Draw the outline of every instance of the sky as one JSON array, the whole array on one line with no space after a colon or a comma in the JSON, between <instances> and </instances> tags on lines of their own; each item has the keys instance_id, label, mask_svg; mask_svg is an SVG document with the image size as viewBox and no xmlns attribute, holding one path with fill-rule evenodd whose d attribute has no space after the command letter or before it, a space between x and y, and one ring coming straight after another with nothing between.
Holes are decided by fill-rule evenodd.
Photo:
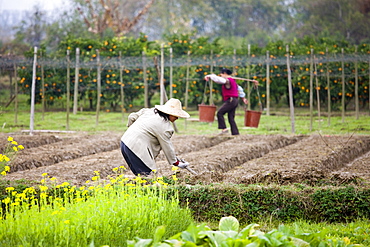
<instances>
[{"instance_id":1,"label":"sky","mask_svg":"<svg viewBox=\"0 0 370 247\"><path fill-rule=\"evenodd\" d=\"M54 9L63 7L63 3L64 4L69 1L63 0L0 0L0 12L3 10L21 10L19 11L25 10L29 10L33 8L38 3L42 10L52 10Z\"/></svg>"}]
</instances>

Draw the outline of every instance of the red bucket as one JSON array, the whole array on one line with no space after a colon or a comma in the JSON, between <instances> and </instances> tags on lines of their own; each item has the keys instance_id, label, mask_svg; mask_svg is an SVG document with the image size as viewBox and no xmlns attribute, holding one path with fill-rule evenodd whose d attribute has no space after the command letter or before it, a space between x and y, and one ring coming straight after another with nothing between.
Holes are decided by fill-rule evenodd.
<instances>
[{"instance_id":1,"label":"red bucket","mask_svg":"<svg viewBox=\"0 0 370 247\"><path fill-rule=\"evenodd\" d=\"M261 114L263 113L261 112L249 110L246 110L245 113L245 123L244 121L245 126L249 127L253 127L257 128L259 124Z\"/></svg>"},{"instance_id":2,"label":"red bucket","mask_svg":"<svg viewBox=\"0 0 370 247\"><path fill-rule=\"evenodd\" d=\"M199 121L202 122L213 122L215 118L216 106L212 105L206 105L200 104L199 106L198 104L199 110Z\"/></svg>"}]
</instances>

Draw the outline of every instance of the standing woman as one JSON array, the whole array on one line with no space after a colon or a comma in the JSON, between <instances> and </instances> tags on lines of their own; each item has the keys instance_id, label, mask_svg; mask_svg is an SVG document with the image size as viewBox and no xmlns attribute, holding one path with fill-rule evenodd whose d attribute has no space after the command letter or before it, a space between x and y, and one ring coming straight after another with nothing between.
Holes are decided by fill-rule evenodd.
<instances>
[{"instance_id":1,"label":"standing woman","mask_svg":"<svg viewBox=\"0 0 370 247\"><path fill-rule=\"evenodd\" d=\"M146 176L156 169L155 159L159 154L162 149L169 164L182 168L186 168L190 163L180 161L176 156L172 142L170 140L174 132L171 122L175 122L179 118L190 118L189 114L183 110L180 100L172 98L163 105L157 105L153 108L144 108L137 112L131 113L128 117L128 121L127 126L129 127L123 135L121 139L121 152L129 167L136 176L141 175Z\"/></svg>"},{"instance_id":2,"label":"standing woman","mask_svg":"<svg viewBox=\"0 0 370 247\"><path fill-rule=\"evenodd\" d=\"M242 98L243 102L248 105L248 100L244 97L245 95L242 88L238 86L235 80L231 77L232 72L228 69L223 68L221 71L220 76L214 74L206 75L204 80L208 81L210 79L215 82L222 85L222 92L223 104L219 109L217 113L218 129L222 129L220 134L225 134L228 132L225 121L224 116L227 112L228 116L228 121L230 125L231 133L233 135L239 135L238 128L235 121L235 115L236 109L238 105L238 97ZM259 81L252 80L257 86Z\"/></svg>"}]
</instances>

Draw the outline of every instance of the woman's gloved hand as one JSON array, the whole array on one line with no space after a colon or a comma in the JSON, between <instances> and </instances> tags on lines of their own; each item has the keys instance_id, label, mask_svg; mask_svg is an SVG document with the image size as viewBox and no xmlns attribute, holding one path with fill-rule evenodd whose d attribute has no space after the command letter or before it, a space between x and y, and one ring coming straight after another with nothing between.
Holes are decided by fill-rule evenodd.
<instances>
[{"instance_id":1,"label":"woman's gloved hand","mask_svg":"<svg viewBox=\"0 0 370 247\"><path fill-rule=\"evenodd\" d=\"M188 166L189 166L189 163L184 161L180 161L178 165L178 167L184 169Z\"/></svg>"}]
</instances>

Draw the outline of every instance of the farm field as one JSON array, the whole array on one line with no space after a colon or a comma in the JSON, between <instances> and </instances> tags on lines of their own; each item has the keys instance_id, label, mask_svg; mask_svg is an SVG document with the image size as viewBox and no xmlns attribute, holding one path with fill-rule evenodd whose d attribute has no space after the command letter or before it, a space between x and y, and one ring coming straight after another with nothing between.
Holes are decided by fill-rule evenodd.
<instances>
[{"instance_id":1,"label":"farm field","mask_svg":"<svg viewBox=\"0 0 370 247\"><path fill-rule=\"evenodd\" d=\"M191 167L199 175L194 175L186 170L177 171L177 176L182 183L196 184L225 183L245 184L264 183L272 183L284 185L295 183L303 183L311 185L323 185L328 184L337 185L350 183L363 184L370 182L370 136L366 135L255 135L244 134L236 137L224 135L187 135L175 134L172 139L178 156L189 162ZM95 175L94 171L99 171L101 178L105 178L109 175L114 175L113 168L127 166L120 152L119 145L121 133L109 132L101 132L97 134L88 134L84 132L70 134L37 134L32 136L23 134L11 135L17 142L25 147L11 162L11 172L7 174L6 179L11 180L25 179L39 181L43 178L44 173L57 179L57 183L68 182L72 185L82 186ZM157 176L170 176L174 173L162 153L157 158ZM0 133L0 147L5 147L9 134ZM128 176L134 176L128 168L122 173Z\"/></svg>"}]
</instances>

